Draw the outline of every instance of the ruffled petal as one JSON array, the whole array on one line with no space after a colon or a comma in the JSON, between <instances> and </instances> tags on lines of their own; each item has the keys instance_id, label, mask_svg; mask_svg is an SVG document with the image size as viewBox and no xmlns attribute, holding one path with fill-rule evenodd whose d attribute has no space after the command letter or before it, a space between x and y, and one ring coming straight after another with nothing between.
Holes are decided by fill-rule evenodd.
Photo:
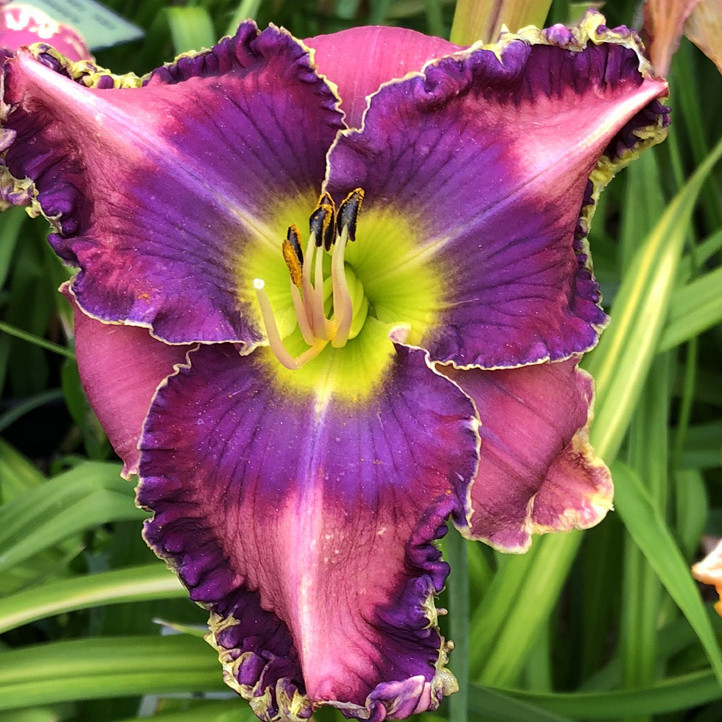
<instances>
[{"instance_id":1,"label":"ruffled petal","mask_svg":"<svg viewBox=\"0 0 722 722\"><path fill-rule=\"evenodd\" d=\"M155 336L173 343L231 340L252 343L262 338L249 266L269 247L278 252L288 224L298 220L298 206L311 213L325 169L325 154L342 122L333 92L312 70L307 50L286 32L272 27L259 33L254 23L244 23L234 37L226 38L211 50L183 57L153 72L142 87L112 87L140 81L88 70L88 64L70 65L49 54L39 53L38 60L25 51L7 63L5 101L11 105L4 126L18 136L7 152L7 165L15 178L31 177L38 191L35 210L41 210L55 227L50 240L58 255L80 269L72 284L79 305L88 313L106 322L126 322L151 328Z\"/></svg>"},{"instance_id":2,"label":"ruffled petal","mask_svg":"<svg viewBox=\"0 0 722 722\"><path fill-rule=\"evenodd\" d=\"M411 72L419 71L427 62L458 51L462 48L441 38L425 35L409 29L376 26L353 28L332 34L316 36L305 40L305 44L314 49L314 61L318 70L337 86L346 123L350 127L359 127L367 102L367 97L375 93L382 84L396 78L400 78Z\"/></svg>"},{"instance_id":3,"label":"ruffled petal","mask_svg":"<svg viewBox=\"0 0 722 722\"><path fill-rule=\"evenodd\" d=\"M433 597L442 589L448 570L433 542L444 534L448 514L462 525L468 512L467 489L478 459L477 421L471 401L452 383L429 368L424 351L398 347L382 383L363 401L325 395L322 377L311 391L288 385L266 348L242 357L230 346L203 347L189 355L190 366L183 367L159 390L147 421L141 447L139 503L155 512L145 531L149 544L176 569L195 600L211 610L210 643L218 649L227 683L250 701L256 714L265 720L308 718L314 708L325 703L338 707L348 716L381 721L433 709L456 684L444 667L447 648L438 632Z\"/></svg>"},{"instance_id":4,"label":"ruffled petal","mask_svg":"<svg viewBox=\"0 0 722 722\"><path fill-rule=\"evenodd\" d=\"M91 58L91 54L80 34L72 27L58 23L43 11L38 8L20 3L14 3L0 9L0 47L9 50L14 50L39 42L51 45L68 58L75 61Z\"/></svg>"},{"instance_id":5,"label":"ruffled petal","mask_svg":"<svg viewBox=\"0 0 722 722\"><path fill-rule=\"evenodd\" d=\"M590 407L593 397L593 382L589 374L577 368L578 359L543 364L508 370L488 371L473 369L464 371L456 370L447 372L475 402L481 421L481 456L478 471L471 491L473 511L470 531L461 530L471 538L480 539L503 551L522 552L531 544L531 534L590 527L599 522L611 507L613 490L608 468L595 455L588 442L588 424L591 419Z\"/></svg>"},{"instance_id":6,"label":"ruffled petal","mask_svg":"<svg viewBox=\"0 0 722 722\"><path fill-rule=\"evenodd\" d=\"M174 346L163 343L151 337L146 329L100 322L80 311L69 289L65 287L64 292L73 305L74 315L75 350L80 377L89 402L116 453L124 462L123 475L127 477L137 472L139 454L138 443L145 418L158 385L173 372L175 364L183 363L191 346Z\"/></svg>"},{"instance_id":7,"label":"ruffled petal","mask_svg":"<svg viewBox=\"0 0 722 722\"><path fill-rule=\"evenodd\" d=\"M411 250L397 263L397 273L386 272L382 281L388 295L400 285L398 276L412 268L441 278L439 294L429 294L427 316L435 319L420 341L434 360L492 368L563 359L593 347L604 322L598 286L592 277L585 237L595 197L617 168L629 161L638 149L663 138L667 112L655 100L666 93L666 83L650 77L648 65L629 30L608 31L595 13L575 33L558 25L546 31L531 29L519 36L507 35L494 47L470 50L429 64L422 73L384 86L372 97L362 130L343 132L330 155L327 188L338 199L355 186L367 191L357 237L363 244L363 217L384 214L411 238Z\"/></svg>"}]
</instances>

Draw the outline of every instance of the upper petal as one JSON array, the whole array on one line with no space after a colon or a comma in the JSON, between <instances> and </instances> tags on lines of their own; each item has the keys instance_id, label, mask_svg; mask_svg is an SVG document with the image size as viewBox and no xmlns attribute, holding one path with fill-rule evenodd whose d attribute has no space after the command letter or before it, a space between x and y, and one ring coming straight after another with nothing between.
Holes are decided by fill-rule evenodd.
<instances>
[{"instance_id":1,"label":"upper petal","mask_svg":"<svg viewBox=\"0 0 722 722\"><path fill-rule=\"evenodd\" d=\"M456 52L461 47L441 38L425 35L409 29L380 26L354 27L334 34L316 36L303 41L314 50L314 61L319 71L337 86L342 108L346 115L345 120L349 127L357 127L361 125L362 116L367 104L367 97L375 93L382 84L395 78L401 78L410 72L419 71L428 61Z\"/></svg>"},{"instance_id":2,"label":"upper petal","mask_svg":"<svg viewBox=\"0 0 722 722\"><path fill-rule=\"evenodd\" d=\"M546 363L515 369L489 371L477 369L447 371L475 402L480 416L482 441L480 463L471 492L473 515L468 536L485 541L503 551L521 552L528 548L532 534L590 527L600 521L611 507L613 490L608 469L595 455L587 440L594 384L589 374L577 368L578 358L557 363Z\"/></svg>"},{"instance_id":3,"label":"upper petal","mask_svg":"<svg viewBox=\"0 0 722 722\"><path fill-rule=\"evenodd\" d=\"M49 239L60 256L80 269L72 284L78 304L97 319L148 326L157 337L174 343L232 340L252 342L260 338L253 289L241 283L247 259L270 244L277 249L288 225L295 220L298 204L312 210L325 167L325 154L342 122L332 90L312 71L307 50L287 33L272 27L260 32L248 22L209 51L186 56L153 72L142 87L112 87L139 81L88 71L88 66L62 65L52 56L23 53L8 63L5 97L11 108L4 125L17 135L6 156L9 169L16 178L31 177L38 191L36 206L50 219L56 232Z\"/></svg>"},{"instance_id":4,"label":"upper petal","mask_svg":"<svg viewBox=\"0 0 722 722\"><path fill-rule=\"evenodd\" d=\"M494 47L469 50L429 64L422 73L385 86L372 98L362 130L343 132L330 154L327 189L338 198L355 186L365 188L365 213L397 214L411 231L413 249L397 266L432 270L441 283L441 293L429 296L429 315L437 319L420 341L435 360L491 368L562 359L593 347L605 319L597 285L591 275L585 237L593 200L617 167L629 161L634 149L662 138L666 116L655 100L666 93L665 82L652 78L629 31L616 33L598 27L601 16L591 16L575 34L562 27L505 37ZM387 272L382 280L392 294L399 279Z\"/></svg>"},{"instance_id":5,"label":"upper petal","mask_svg":"<svg viewBox=\"0 0 722 722\"><path fill-rule=\"evenodd\" d=\"M399 347L382 384L362 401L325 396L322 377L317 390L293 387L265 347L243 358L231 347L211 346L189 354L190 368L184 367L161 388L150 412L141 445L139 502L156 513L146 529L147 541L178 570L193 599L212 610L210 642L218 649L228 683L249 700L262 719L296 719L310 716L313 707L328 703L359 719L401 718L436 706L456 683L443 668L447 652L435 624L434 595L440 591L449 570L432 542L445 533L444 521L450 513L461 524L467 513L467 487L477 463L478 439L473 405L455 385L428 368L423 351Z\"/></svg>"}]
</instances>

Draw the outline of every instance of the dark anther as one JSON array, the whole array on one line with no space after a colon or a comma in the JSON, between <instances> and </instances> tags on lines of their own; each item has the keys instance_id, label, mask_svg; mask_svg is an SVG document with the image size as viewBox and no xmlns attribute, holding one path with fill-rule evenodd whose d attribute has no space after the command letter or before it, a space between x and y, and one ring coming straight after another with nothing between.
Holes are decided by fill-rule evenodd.
<instances>
[{"instance_id":1,"label":"dark anther","mask_svg":"<svg viewBox=\"0 0 722 722\"><path fill-rule=\"evenodd\" d=\"M348 230L348 237L350 241L355 241L357 221L364 196L364 192L362 188L357 188L348 195L340 205L337 216L337 233L342 233L345 228Z\"/></svg>"},{"instance_id":2,"label":"dark anther","mask_svg":"<svg viewBox=\"0 0 722 722\"><path fill-rule=\"evenodd\" d=\"M302 284L302 270L303 258L300 243L300 233L296 225L292 225L288 228L287 237L283 242L282 247L283 257L288 269L292 283L299 289Z\"/></svg>"},{"instance_id":3,"label":"dark anther","mask_svg":"<svg viewBox=\"0 0 722 722\"><path fill-rule=\"evenodd\" d=\"M287 239L297 258L299 265L303 265L303 257L300 232L297 226L294 224L289 227L287 233Z\"/></svg>"},{"instance_id":4,"label":"dark anther","mask_svg":"<svg viewBox=\"0 0 722 722\"><path fill-rule=\"evenodd\" d=\"M311 234L315 236L316 247L323 245L326 250L330 250L334 240L335 220L335 207L331 196L327 193L323 193L320 198L317 206L311 215L309 221Z\"/></svg>"}]
</instances>

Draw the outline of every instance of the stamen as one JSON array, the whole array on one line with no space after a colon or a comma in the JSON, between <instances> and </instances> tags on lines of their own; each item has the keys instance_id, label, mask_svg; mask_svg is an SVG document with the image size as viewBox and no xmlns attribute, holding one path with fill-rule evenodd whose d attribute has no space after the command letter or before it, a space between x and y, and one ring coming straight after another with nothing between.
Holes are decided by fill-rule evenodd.
<instances>
[{"instance_id":1,"label":"stamen","mask_svg":"<svg viewBox=\"0 0 722 722\"><path fill-rule=\"evenodd\" d=\"M276 318L265 290L263 279L254 279L254 286L270 348L281 364L290 369L296 369L318 355L331 342L335 348L343 347L350 338L358 334L364 323L369 305L360 283L351 270L345 268L345 252L348 242L355 239L358 218L365 192L358 187L344 199L337 212L332 197L327 193L323 193L309 220L310 233L304 256L301 247L301 235L297 226L291 225L282 244L282 254L289 273L291 297L300 332L308 348L298 356L293 357L286 347L277 327ZM331 256L331 278L324 278L324 255L328 251ZM327 318L325 302L331 294L332 316Z\"/></svg>"},{"instance_id":2,"label":"stamen","mask_svg":"<svg viewBox=\"0 0 722 722\"><path fill-rule=\"evenodd\" d=\"M303 266L302 286L304 307L306 311L306 316L313 327L313 286L311 280L312 263L316 247L316 238L315 233L311 232L306 248L305 260Z\"/></svg>"},{"instance_id":3,"label":"stamen","mask_svg":"<svg viewBox=\"0 0 722 722\"><path fill-rule=\"evenodd\" d=\"M356 237L356 232L357 222L364 196L364 192L362 188L357 188L348 194L348 195L341 204L338 211L336 224L337 228L337 237L342 233L344 229L348 229L348 239L353 242Z\"/></svg>"},{"instance_id":4,"label":"stamen","mask_svg":"<svg viewBox=\"0 0 722 722\"><path fill-rule=\"evenodd\" d=\"M303 256L300 244L300 233L297 226L291 225L288 229L287 236L282 245L282 253L288 269L292 282L295 287L300 288L302 284L302 276Z\"/></svg>"},{"instance_id":5,"label":"stamen","mask_svg":"<svg viewBox=\"0 0 722 722\"><path fill-rule=\"evenodd\" d=\"M297 357L293 357L286 348L281 337L275 320L275 316L264 288L266 283L261 279L254 279L254 286L261 311L269 347L282 365L291 370L296 370L315 357L329 344L327 340L315 340L312 346Z\"/></svg>"},{"instance_id":6,"label":"stamen","mask_svg":"<svg viewBox=\"0 0 722 722\"><path fill-rule=\"evenodd\" d=\"M332 277L334 320L336 328L332 338L332 345L338 348L344 346L348 340L349 333L353 316L353 308L344 268L344 259L345 249L349 235L347 226L337 238L333 249L332 260Z\"/></svg>"},{"instance_id":7,"label":"stamen","mask_svg":"<svg viewBox=\"0 0 722 722\"><path fill-rule=\"evenodd\" d=\"M334 239L335 217L335 205L330 195L325 191L321 196L317 205L310 217L309 222L311 234L315 236L317 247L323 246L326 251L329 251Z\"/></svg>"},{"instance_id":8,"label":"stamen","mask_svg":"<svg viewBox=\"0 0 722 722\"><path fill-rule=\"evenodd\" d=\"M324 313L323 266L323 250L320 246L315 249L316 256L315 259L314 284L312 307L312 323L315 335L320 338L329 339L328 335L327 320Z\"/></svg>"},{"instance_id":9,"label":"stamen","mask_svg":"<svg viewBox=\"0 0 722 722\"><path fill-rule=\"evenodd\" d=\"M316 337L309 323L308 317L306 313L306 309L299 289L291 282L290 287L291 295L299 327L304 340L309 346L313 345L316 341Z\"/></svg>"}]
</instances>

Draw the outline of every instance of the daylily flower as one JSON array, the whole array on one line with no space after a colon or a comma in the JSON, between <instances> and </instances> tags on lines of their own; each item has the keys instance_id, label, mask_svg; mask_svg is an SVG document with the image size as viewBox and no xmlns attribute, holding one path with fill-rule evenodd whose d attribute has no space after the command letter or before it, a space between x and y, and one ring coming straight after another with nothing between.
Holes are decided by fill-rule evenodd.
<instances>
[{"instance_id":1,"label":"daylily flower","mask_svg":"<svg viewBox=\"0 0 722 722\"><path fill-rule=\"evenodd\" d=\"M617 169L664 136L666 84L653 76L635 38L627 29L608 30L594 13L577 28L528 29L490 46L465 49L403 29L363 28L301 42L273 26L261 32L250 22L210 50L186 55L140 79L67 63L40 51L19 53L5 68L5 129L15 135L5 157L14 178L33 180L33 208L52 222L51 245L62 258L79 269L67 290L76 305L78 361L89 396L130 474L139 473L138 502L154 513L145 530L147 542L178 572L193 599L211 611L209 642L218 650L226 679L263 719L304 719L324 703L360 719L400 718L435 707L457 684L445 666L450 646L439 636L434 600L449 572L435 545L450 518L463 534L508 551L524 551L534 533L591 526L612 504L609 474L586 441L593 382L576 366L606 323L585 240L596 197Z\"/></svg>"},{"instance_id":2,"label":"daylily flower","mask_svg":"<svg viewBox=\"0 0 722 722\"><path fill-rule=\"evenodd\" d=\"M703 583L714 586L717 592L720 596L720 600L715 605L715 609L720 616L722 616L722 538L705 558L693 565L692 572L694 578Z\"/></svg>"}]
</instances>

